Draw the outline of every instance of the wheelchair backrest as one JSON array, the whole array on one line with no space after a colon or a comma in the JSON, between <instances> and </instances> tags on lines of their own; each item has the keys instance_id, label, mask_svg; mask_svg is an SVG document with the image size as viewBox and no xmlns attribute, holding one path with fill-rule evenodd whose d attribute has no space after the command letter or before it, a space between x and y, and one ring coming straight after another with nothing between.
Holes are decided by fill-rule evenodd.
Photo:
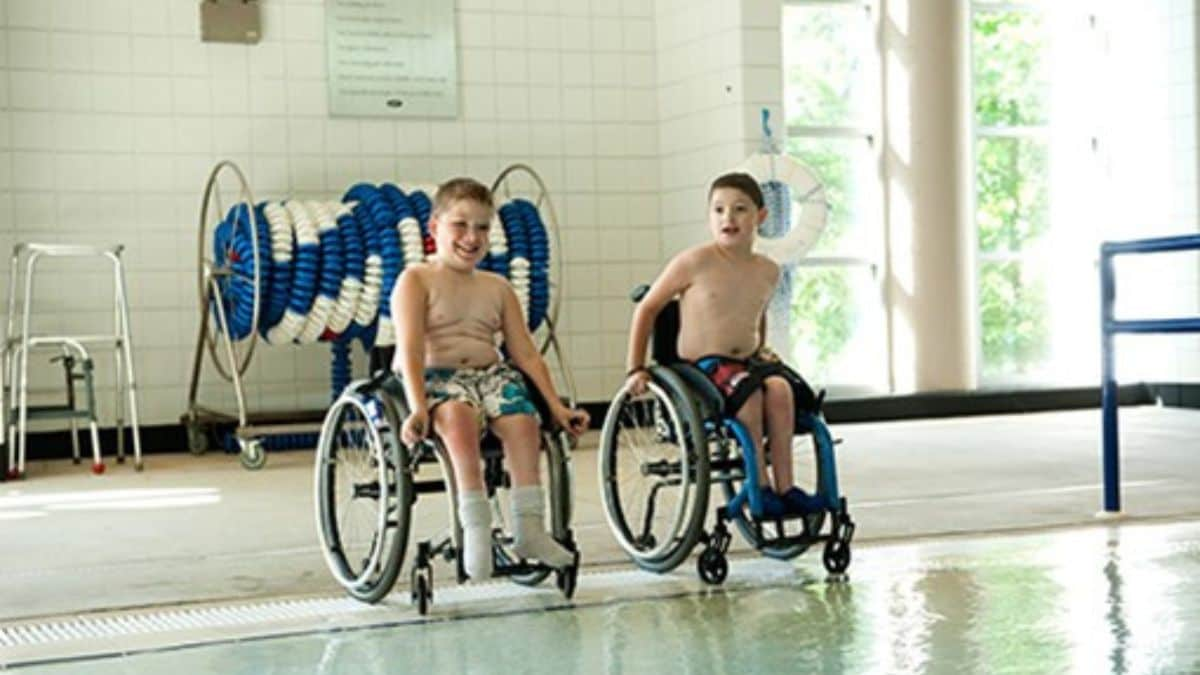
<instances>
[{"instance_id":1,"label":"wheelchair backrest","mask_svg":"<svg viewBox=\"0 0 1200 675\"><path fill-rule=\"evenodd\" d=\"M681 360L678 354L677 344L680 327L680 313L678 300L671 300L660 312L656 318L651 335L651 354L653 361L661 365L671 365ZM651 286L642 284L635 287L630 294L631 300L635 303L640 302Z\"/></svg>"}]
</instances>

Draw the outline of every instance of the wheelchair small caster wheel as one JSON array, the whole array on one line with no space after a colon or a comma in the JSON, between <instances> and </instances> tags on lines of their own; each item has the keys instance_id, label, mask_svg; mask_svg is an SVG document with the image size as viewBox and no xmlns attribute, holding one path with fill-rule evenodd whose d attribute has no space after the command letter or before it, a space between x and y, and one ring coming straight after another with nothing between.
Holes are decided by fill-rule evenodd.
<instances>
[{"instance_id":1,"label":"wheelchair small caster wheel","mask_svg":"<svg viewBox=\"0 0 1200 675\"><path fill-rule=\"evenodd\" d=\"M712 548L706 548L697 560L697 570L700 577L704 582L710 585L719 585L726 579L728 572L728 562L725 556L719 550Z\"/></svg>"},{"instance_id":2,"label":"wheelchair small caster wheel","mask_svg":"<svg viewBox=\"0 0 1200 675\"><path fill-rule=\"evenodd\" d=\"M91 469L92 474L96 475L100 475L104 473L106 468L105 464L101 462L92 464Z\"/></svg>"},{"instance_id":3,"label":"wheelchair small caster wheel","mask_svg":"<svg viewBox=\"0 0 1200 675\"><path fill-rule=\"evenodd\" d=\"M416 576L412 591L412 602L417 605L418 613L423 616L427 615L432 598L432 590L425 575L421 574Z\"/></svg>"},{"instance_id":4,"label":"wheelchair small caster wheel","mask_svg":"<svg viewBox=\"0 0 1200 675\"><path fill-rule=\"evenodd\" d=\"M822 558L824 566L829 573L835 575L839 575L843 574L850 564L851 556L849 544L838 539L832 539L827 542L824 548Z\"/></svg>"},{"instance_id":5,"label":"wheelchair small caster wheel","mask_svg":"<svg viewBox=\"0 0 1200 675\"><path fill-rule=\"evenodd\" d=\"M580 555L576 551L573 563L568 567L556 570L556 585L563 594L566 599L572 599L576 589L578 573L580 564Z\"/></svg>"},{"instance_id":6,"label":"wheelchair small caster wheel","mask_svg":"<svg viewBox=\"0 0 1200 675\"><path fill-rule=\"evenodd\" d=\"M22 478L22 474L16 467L8 469L6 476L8 480L17 480Z\"/></svg>"},{"instance_id":7,"label":"wheelchair small caster wheel","mask_svg":"<svg viewBox=\"0 0 1200 675\"><path fill-rule=\"evenodd\" d=\"M257 439L251 440L242 440L238 442L241 446L241 451L239 455L239 460L243 467L249 470L260 470L266 463L267 457L261 440Z\"/></svg>"}]
</instances>

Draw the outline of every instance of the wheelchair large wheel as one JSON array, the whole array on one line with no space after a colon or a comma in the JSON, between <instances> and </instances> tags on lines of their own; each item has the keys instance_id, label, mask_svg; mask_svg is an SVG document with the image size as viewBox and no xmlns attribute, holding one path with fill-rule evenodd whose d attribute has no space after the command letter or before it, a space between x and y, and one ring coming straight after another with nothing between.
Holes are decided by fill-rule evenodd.
<instances>
[{"instance_id":1,"label":"wheelchair large wheel","mask_svg":"<svg viewBox=\"0 0 1200 675\"><path fill-rule=\"evenodd\" d=\"M547 501L546 512L549 516L549 530L554 539L565 546L575 547L570 527L573 509L572 482L568 446L562 434L543 431L541 435L541 449L545 455L541 459L541 475ZM517 562L517 556L511 550L512 523L513 519L506 490L497 489L493 496L493 514L497 535L493 543L496 560L504 565ZM516 583L528 586L540 585L553 571L547 568L533 571L526 574L515 574L510 577Z\"/></svg>"},{"instance_id":2,"label":"wheelchair large wheel","mask_svg":"<svg viewBox=\"0 0 1200 675\"><path fill-rule=\"evenodd\" d=\"M679 377L665 368L655 367L645 393L635 396L623 387L613 399L604 422L599 451L601 491L608 523L619 544L640 568L655 572L669 571L686 559L701 535L708 502L709 486L709 459L706 439L698 413L685 385Z\"/></svg>"},{"instance_id":3,"label":"wheelchair large wheel","mask_svg":"<svg viewBox=\"0 0 1200 675\"><path fill-rule=\"evenodd\" d=\"M768 557L782 560L791 559L804 553L811 545L812 541L796 541L806 539L801 535L816 536L824 525L826 515L825 511L814 512L803 517L780 521L764 521L761 526L762 538L751 519L748 500L744 505L742 511L733 518L740 533L745 541ZM727 503L739 492L744 482L744 471L732 471L729 480L723 482L722 487ZM716 456L723 459L740 455L740 449L735 440L721 443ZM816 469L816 485L822 485L818 442L815 434L809 434L813 445ZM771 543L774 541L785 541L788 543Z\"/></svg>"},{"instance_id":4,"label":"wheelchair large wheel","mask_svg":"<svg viewBox=\"0 0 1200 675\"><path fill-rule=\"evenodd\" d=\"M388 403L374 396L355 392L353 385L332 405L325 418L316 453L315 484L318 532L326 562L335 579L354 597L365 602L377 602L390 592L399 574L408 540L413 490L407 450L398 440L399 414Z\"/></svg>"}]
</instances>

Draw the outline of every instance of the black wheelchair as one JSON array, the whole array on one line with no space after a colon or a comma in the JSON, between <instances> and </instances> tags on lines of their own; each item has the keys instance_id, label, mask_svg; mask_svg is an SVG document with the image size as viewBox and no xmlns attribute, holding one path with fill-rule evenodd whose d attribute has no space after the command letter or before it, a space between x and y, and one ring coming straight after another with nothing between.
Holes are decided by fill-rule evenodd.
<instances>
[{"instance_id":1,"label":"black wheelchair","mask_svg":"<svg viewBox=\"0 0 1200 675\"><path fill-rule=\"evenodd\" d=\"M408 542L414 504L421 493L447 492L449 499L449 528L442 536L417 543L416 558L411 569L411 601L424 616L433 600L433 561L439 556L454 563L459 584L467 579L460 556L462 532L458 517L456 485L449 455L436 435L412 448L400 442L400 427L408 412L401 381L385 369L371 379L353 382L328 409L319 438L315 463L315 497L317 528L322 551L331 573L352 597L373 604L389 594L401 571ZM576 556L571 566L559 569L521 559L513 553L505 493L511 487L499 440L488 432L481 443L486 493L493 507L492 549L495 577L508 577L521 585L536 586L554 573L557 586L568 599L574 594L580 559L570 524L572 516L570 449L567 433L551 429L552 419L535 386L527 385L542 418L541 449L545 456L541 464L552 536ZM442 479L417 480L420 464L439 464Z\"/></svg>"},{"instance_id":2,"label":"black wheelchair","mask_svg":"<svg viewBox=\"0 0 1200 675\"><path fill-rule=\"evenodd\" d=\"M814 453L816 481L815 500L820 506L806 513L763 518L757 498L760 482L751 439L720 392L701 370L678 357L675 346L679 328L678 303L672 300L657 317L651 339L653 365L649 368L650 380L644 393L634 396L624 384L614 397L604 420L599 449L599 475L606 519L619 544L641 569L662 573L675 569L700 542L706 546L696 562L700 578L708 584L722 584L728 573L727 553L731 540L727 525L731 520L751 547L774 559L792 559L816 544L824 544L822 563L833 578L841 578L850 564L850 545L855 528L838 485L833 440L820 412L824 392L816 396L799 375L779 363L767 366L765 375L784 376L792 386L797 406L796 433L811 438ZM715 524L709 533L704 528L712 484L720 484L727 503L715 509ZM641 286L632 293L635 303L645 294L647 287ZM763 371L754 382L760 387Z\"/></svg>"}]
</instances>

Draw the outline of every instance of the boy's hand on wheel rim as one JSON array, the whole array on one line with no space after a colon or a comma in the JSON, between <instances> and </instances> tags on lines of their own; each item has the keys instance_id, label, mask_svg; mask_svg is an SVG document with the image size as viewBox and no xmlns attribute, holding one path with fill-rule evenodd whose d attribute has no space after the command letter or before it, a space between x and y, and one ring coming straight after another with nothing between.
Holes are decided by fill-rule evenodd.
<instances>
[{"instance_id":1,"label":"boy's hand on wheel rim","mask_svg":"<svg viewBox=\"0 0 1200 675\"><path fill-rule=\"evenodd\" d=\"M401 434L401 440L407 446L413 446L426 438L428 434L429 422L428 412L423 410L413 411L405 420L402 425Z\"/></svg>"},{"instance_id":2,"label":"boy's hand on wheel rim","mask_svg":"<svg viewBox=\"0 0 1200 675\"><path fill-rule=\"evenodd\" d=\"M568 432L572 437L577 437L587 430L590 422L590 417L586 411L567 408L564 406L555 412L555 420L559 426Z\"/></svg>"},{"instance_id":3,"label":"boy's hand on wheel rim","mask_svg":"<svg viewBox=\"0 0 1200 675\"><path fill-rule=\"evenodd\" d=\"M642 395L646 390L646 386L650 379L649 371L644 370L638 370L627 376L626 385L630 393L634 395Z\"/></svg>"}]
</instances>

